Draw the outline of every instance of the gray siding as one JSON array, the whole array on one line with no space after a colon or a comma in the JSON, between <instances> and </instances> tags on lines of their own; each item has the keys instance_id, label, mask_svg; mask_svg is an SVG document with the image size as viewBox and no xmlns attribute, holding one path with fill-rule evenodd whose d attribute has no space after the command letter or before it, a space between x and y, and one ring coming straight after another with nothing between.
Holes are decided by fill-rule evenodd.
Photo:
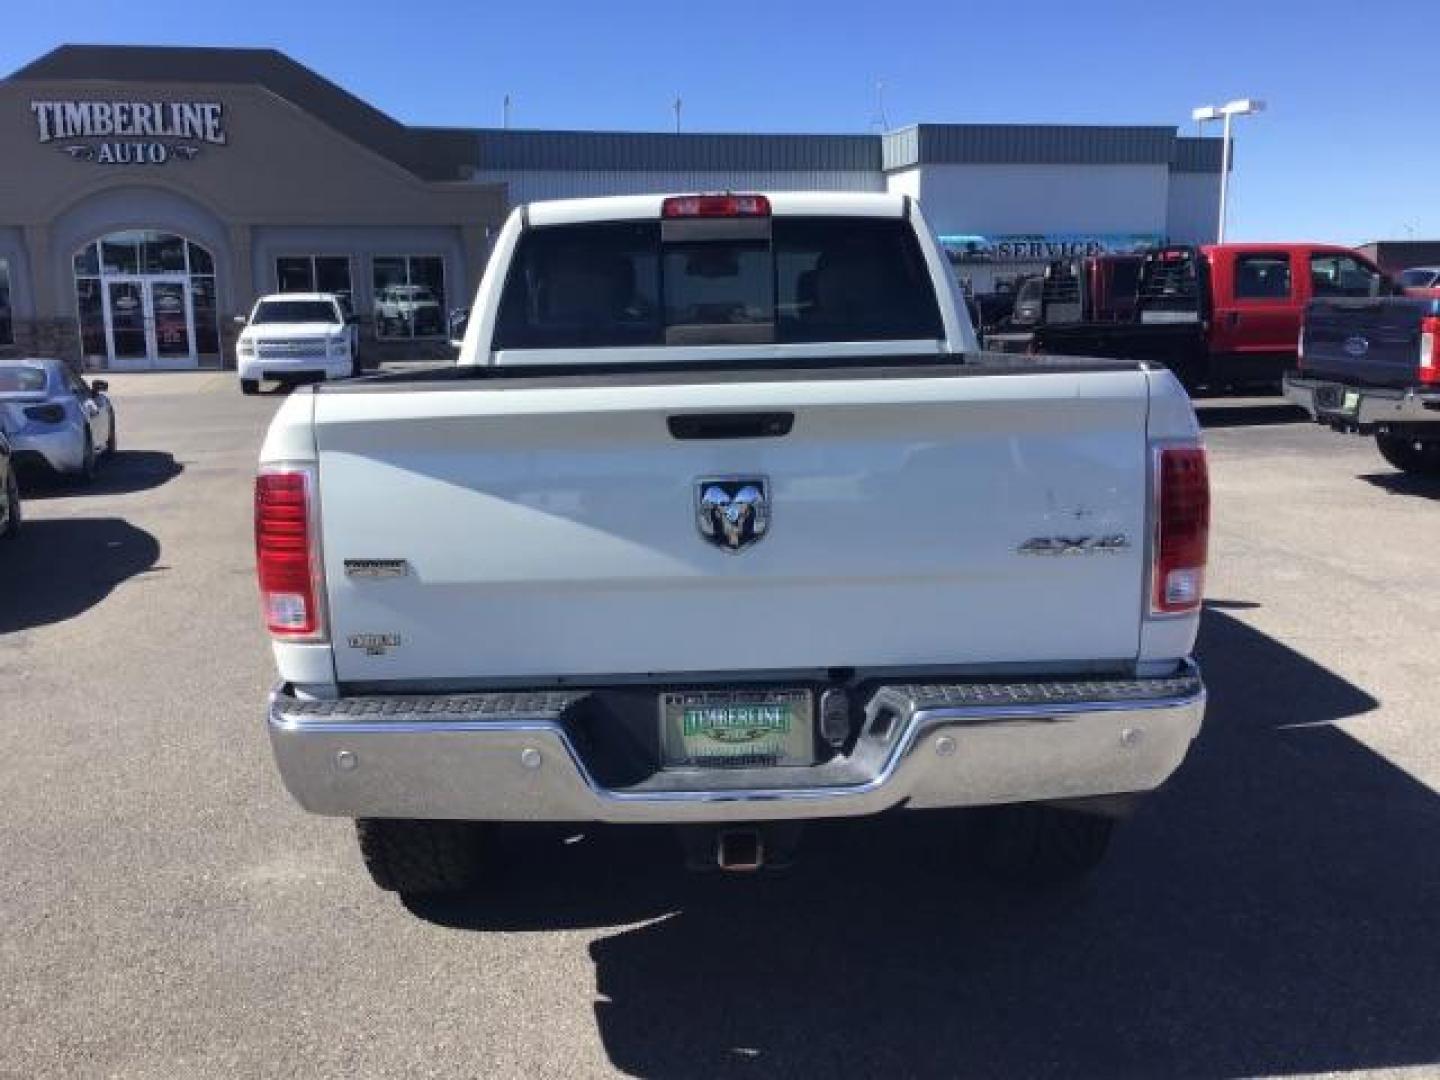
<instances>
[{"instance_id":1,"label":"gray siding","mask_svg":"<svg viewBox=\"0 0 1440 1080\"><path fill-rule=\"evenodd\" d=\"M515 170L636 171L676 172L689 171L879 171L880 148L874 136L752 133L678 133L557 131L487 129L476 132L479 171Z\"/></svg>"},{"instance_id":2,"label":"gray siding","mask_svg":"<svg viewBox=\"0 0 1440 1080\"><path fill-rule=\"evenodd\" d=\"M1171 163L1176 131L1172 127L1150 126L1095 126L986 124L968 125L922 124L885 137L884 168L892 169L914 164L1081 164L1104 165L1167 164Z\"/></svg>"},{"instance_id":3,"label":"gray siding","mask_svg":"<svg viewBox=\"0 0 1440 1080\"><path fill-rule=\"evenodd\" d=\"M543 200L627 194L671 193L726 190L767 191L828 190L885 191L885 180L881 171L765 171L736 169L659 171L546 169L542 170L484 170L475 175L479 183L507 183L509 200L514 205Z\"/></svg>"},{"instance_id":4,"label":"gray siding","mask_svg":"<svg viewBox=\"0 0 1440 1080\"><path fill-rule=\"evenodd\" d=\"M1173 171L1184 173L1219 173L1222 168L1223 148L1221 139L1210 138L1178 137L1175 141L1174 156L1172 164ZM1232 147L1232 170L1234 156Z\"/></svg>"}]
</instances>

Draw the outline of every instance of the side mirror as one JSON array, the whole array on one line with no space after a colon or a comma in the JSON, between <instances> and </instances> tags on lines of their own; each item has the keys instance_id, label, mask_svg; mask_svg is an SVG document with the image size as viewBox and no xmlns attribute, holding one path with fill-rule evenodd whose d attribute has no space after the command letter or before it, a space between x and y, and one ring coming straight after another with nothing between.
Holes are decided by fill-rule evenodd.
<instances>
[{"instance_id":1,"label":"side mirror","mask_svg":"<svg viewBox=\"0 0 1440 1080\"><path fill-rule=\"evenodd\" d=\"M93 380L90 385L93 393L103 393L109 391L109 383L105 380Z\"/></svg>"}]
</instances>

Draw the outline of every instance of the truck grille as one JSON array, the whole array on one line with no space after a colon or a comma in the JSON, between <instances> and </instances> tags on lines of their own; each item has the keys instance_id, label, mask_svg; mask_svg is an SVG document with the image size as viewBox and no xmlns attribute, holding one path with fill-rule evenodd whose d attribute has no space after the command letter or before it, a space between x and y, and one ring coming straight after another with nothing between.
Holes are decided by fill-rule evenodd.
<instances>
[{"instance_id":1,"label":"truck grille","mask_svg":"<svg viewBox=\"0 0 1440 1080\"><path fill-rule=\"evenodd\" d=\"M326 346L323 340L317 341L274 341L257 343L257 356L263 359L323 359L326 355Z\"/></svg>"}]
</instances>

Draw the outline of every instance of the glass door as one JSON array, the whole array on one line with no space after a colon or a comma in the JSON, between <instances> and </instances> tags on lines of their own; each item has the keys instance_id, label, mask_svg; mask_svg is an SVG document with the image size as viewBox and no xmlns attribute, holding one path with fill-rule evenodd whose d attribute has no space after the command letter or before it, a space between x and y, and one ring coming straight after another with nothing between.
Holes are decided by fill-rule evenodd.
<instances>
[{"instance_id":1,"label":"glass door","mask_svg":"<svg viewBox=\"0 0 1440 1080\"><path fill-rule=\"evenodd\" d=\"M184 279L168 280L148 279L147 286L152 355L157 367L188 367L196 364L194 340L192 303L188 284Z\"/></svg>"},{"instance_id":2,"label":"glass door","mask_svg":"<svg viewBox=\"0 0 1440 1080\"><path fill-rule=\"evenodd\" d=\"M108 280L103 297L106 323L108 330L108 350L110 367L123 370L145 369L150 366L150 352L145 293L142 282L137 279Z\"/></svg>"},{"instance_id":3,"label":"glass door","mask_svg":"<svg viewBox=\"0 0 1440 1080\"><path fill-rule=\"evenodd\" d=\"M154 368L184 368L196 366L193 298L186 278L107 278L103 297L109 364L117 370L146 370Z\"/></svg>"}]
</instances>

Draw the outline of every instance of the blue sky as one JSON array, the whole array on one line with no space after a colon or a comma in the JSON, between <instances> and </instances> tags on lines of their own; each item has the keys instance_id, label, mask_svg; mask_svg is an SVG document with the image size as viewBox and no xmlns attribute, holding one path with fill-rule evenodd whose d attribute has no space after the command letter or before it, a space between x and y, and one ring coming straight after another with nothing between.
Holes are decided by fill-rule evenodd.
<instances>
[{"instance_id":1,"label":"blue sky","mask_svg":"<svg viewBox=\"0 0 1440 1080\"><path fill-rule=\"evenodd\" d=\"M8 72L62 42L268 46L279 48L404 122L441 125L499 125L503 95L513 95L515 126L665 130L674 123L669 103L680 93L687 130L866 131L877 120L876 82L882 81L889 125L928 122L1174 123L1191 134L1190 108L1246 95L1268 100L1269 112L1238 122L1231 224L1234 239L1319 239L1345 242L1440 235L1440 200L1433 192L1440 152L1426 125L1431 47L1422 19L1410 46L1396 34L1404 19L1355 2L1061 3L863 2L591 2L398 0L249 0L244 4L168 0L10 0L0 40L0 70Z\"/></svg>"}]
</instances>

